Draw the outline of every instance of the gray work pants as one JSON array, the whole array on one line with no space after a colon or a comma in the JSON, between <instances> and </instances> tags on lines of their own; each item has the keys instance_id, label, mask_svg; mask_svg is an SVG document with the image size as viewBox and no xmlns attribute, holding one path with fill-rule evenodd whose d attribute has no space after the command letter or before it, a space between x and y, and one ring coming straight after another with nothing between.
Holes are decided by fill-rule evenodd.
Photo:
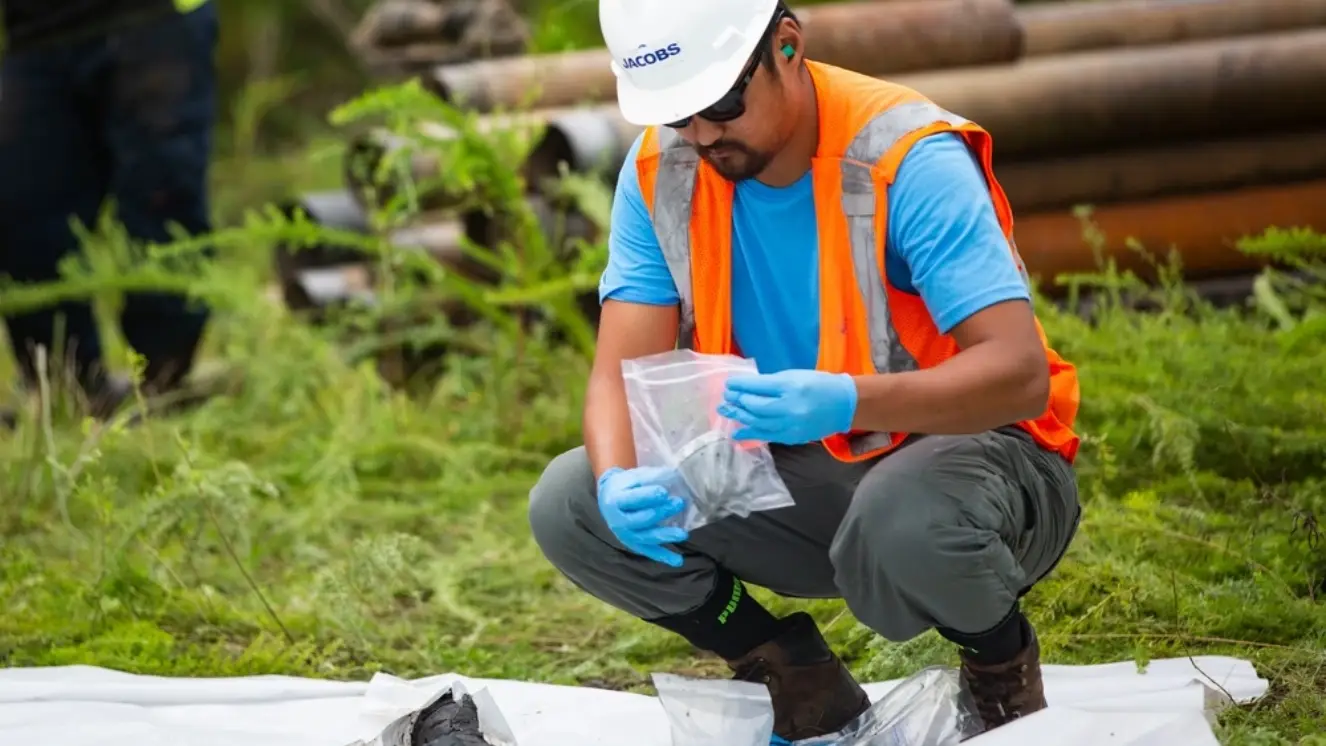
<instances>
[{"instance_id":1,"label":"gray work pants","mask_svg":"<svg viewBox=\"0 0 1326 746\"><path fill-rule=\"evenodd\" d=\"M778 469L797 505L723 520L697 529L678 549L685 561L676 569L626 551L612 535L598 511L595 480L583 446L555 457L531 492L529 514L533 536L550 562L575 585L603 601L645 620L686 613L700 606L714 590L716 566L724 567L737 577L787 597L842 598L858 620L887 639L901 643L937 626L976 635L1001 623L1019 596L1054 568L1075 534L1080 515L1074 469L1062 458L1037 447L1025 432L1011 427L975 435L919 437L888 455L854 465L837 461L819 444L771 447Z\"/></svg>"}]
</instances>

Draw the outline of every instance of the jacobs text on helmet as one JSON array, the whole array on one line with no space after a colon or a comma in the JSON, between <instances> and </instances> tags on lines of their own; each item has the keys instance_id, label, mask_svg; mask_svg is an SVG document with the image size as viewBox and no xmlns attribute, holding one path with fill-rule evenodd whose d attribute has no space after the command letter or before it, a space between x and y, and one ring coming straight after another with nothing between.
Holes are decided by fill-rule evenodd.
<instances>
[{"instance_id":1,"label":"jacobs text on helmet","mask_svg":"<svg viewBox=\"0 0 1326 746\"><path fill-rule=\"evenodd\" d=\"M666 47L631 57L627 57L622 60L623 69L630 69L644 67L658 63L681 54L681 48L678 43L669 43Z\"/></svg>"}]
</instances>

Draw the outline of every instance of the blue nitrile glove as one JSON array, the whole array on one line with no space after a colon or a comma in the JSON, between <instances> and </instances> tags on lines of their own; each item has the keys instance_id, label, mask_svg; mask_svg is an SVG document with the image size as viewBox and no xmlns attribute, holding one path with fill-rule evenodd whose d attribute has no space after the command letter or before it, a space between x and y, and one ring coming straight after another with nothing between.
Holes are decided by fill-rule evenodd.
<instances>
[{"instance_id":1,"label":"blue nitrile glove","mask_svg":"<svg viewBox=\"0 0 1326 746\"><path fill-rule=\"evenodd\" d=\"M607 526L626 548L635 553L673 567L679 567L683 560L678 553L662 548L664 544L680 543L688 539L688 533L680 527L660 526L661 522L684 511L685 501L669 494L663 485L676 478L675 471L667 468L641 467L625 470L612 466L602 474L598 481L598 504Z\"/></svg>"},{"instance_id":2,"label":"blue nitrile glove","mask_svg":"<svg viewBox=\"0 0 1326 746\"><path fill-rule=\"evenodd\" d=\"M771 734L770 746L791 746L791 743L777 734Z\"/></svg>"},{"instance_id":3,"label":"blue nitrile glove","mask_svg":"<svg viewBox=\"0 0 1326 746\"><path fill-rule=\"evenodd\" d=\"M812 370L788 370L772 374L733 376L727 380L722 404L717 409L717 413L742 425L732 436L738 440L754 440L786 444L798 444L812 442L834 434L848 432L855 415L858 396L854 380L850 375L829 373Z\"/></svg>"}]
</instances>

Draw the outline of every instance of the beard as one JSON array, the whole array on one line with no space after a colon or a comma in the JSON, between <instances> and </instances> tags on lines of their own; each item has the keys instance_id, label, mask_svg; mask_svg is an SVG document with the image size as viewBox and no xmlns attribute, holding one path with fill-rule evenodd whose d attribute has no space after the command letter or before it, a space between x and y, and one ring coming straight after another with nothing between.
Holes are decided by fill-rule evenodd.
<instances>
[{"instance_id":1,"label":"beard","mask_svg":"<svg viewBox=\"0 0 1326 746\"><path fill-rule=\"evenodd\" d=\"M753 178L765 169L772 158L772 154L760 153L739 142L726 141L720 140L708 146L694 146L699 156L712 166L723 178L735 182Z\"/></svg>"}]
</instances>

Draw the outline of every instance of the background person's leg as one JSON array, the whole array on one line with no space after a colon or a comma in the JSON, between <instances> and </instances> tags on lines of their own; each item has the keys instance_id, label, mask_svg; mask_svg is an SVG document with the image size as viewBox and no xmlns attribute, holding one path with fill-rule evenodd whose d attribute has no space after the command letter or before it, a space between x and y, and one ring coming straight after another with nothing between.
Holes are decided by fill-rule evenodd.
<instances>
[{"instance_id":1,"label":"background person's leg","mask_svg":"<svg viewBox=\"0 0 1326 746\"><path fill-rule=\"evenodd\" d=\"M1019 609L1019 597L1051 570L1068 548L1081 515L1073 468L1062 459L1037 447L1023 431L1011 428L969 436L927 436L878 462L863 479L831 550L839 588L858 620L892 641L906 641L931 628L963 648L965 674L990 672L976 687L989 683L1000 692L984 704L1012 716L1015 710L1036 709L1040 700L1039 656L1034 631ZM1006 674L1020 672L1025 663L1027 675L1004 681Z\"/></svg>"},{"instance_id":2,"label":"background person's leg","mask_svg":"<svg viewBox=\"0 0 1326 746\"><path fill-rule=\"evenodd\" d=\"M93 227L106 187L105 153L98 146L95 114L77 99L74 76L79 48L53 47L7 54L0 64L0 175L0 273L21 284L58 280L60 261L81 248L70 224L73 218ZM91 304L83 301L67 301L51 307L10 315L4 319L18 365L27 385L35 387L35 349L44 345L49 366L61 357L65 366L73 366L80 383L93 395L101 383L101 346ZM56 351L57 334L64 348ZM64 376L52 370L51 377Z\"/></svg>"},{"instance_id":3,"label":"background person's leg","mask_svg":"<svg viewBox=\"0 0 1326 746\"><path fill-rule=\"evenodd\" d=\"M169 242L168 225L177 224L192 236L211 230L207 182L216 107L216 74L213 62L219 31L214 1L188 14L168 14L108 37L105 60L92 78L104 87L105 135L113 160L111 190L120 218L130 236L140 241ZM128 344L147 359L146 383L153 389L170 389L190 371L208 317L207 308L178 294L154 293L127 294L120 322Z\"/></svg>"}]
</instances>

